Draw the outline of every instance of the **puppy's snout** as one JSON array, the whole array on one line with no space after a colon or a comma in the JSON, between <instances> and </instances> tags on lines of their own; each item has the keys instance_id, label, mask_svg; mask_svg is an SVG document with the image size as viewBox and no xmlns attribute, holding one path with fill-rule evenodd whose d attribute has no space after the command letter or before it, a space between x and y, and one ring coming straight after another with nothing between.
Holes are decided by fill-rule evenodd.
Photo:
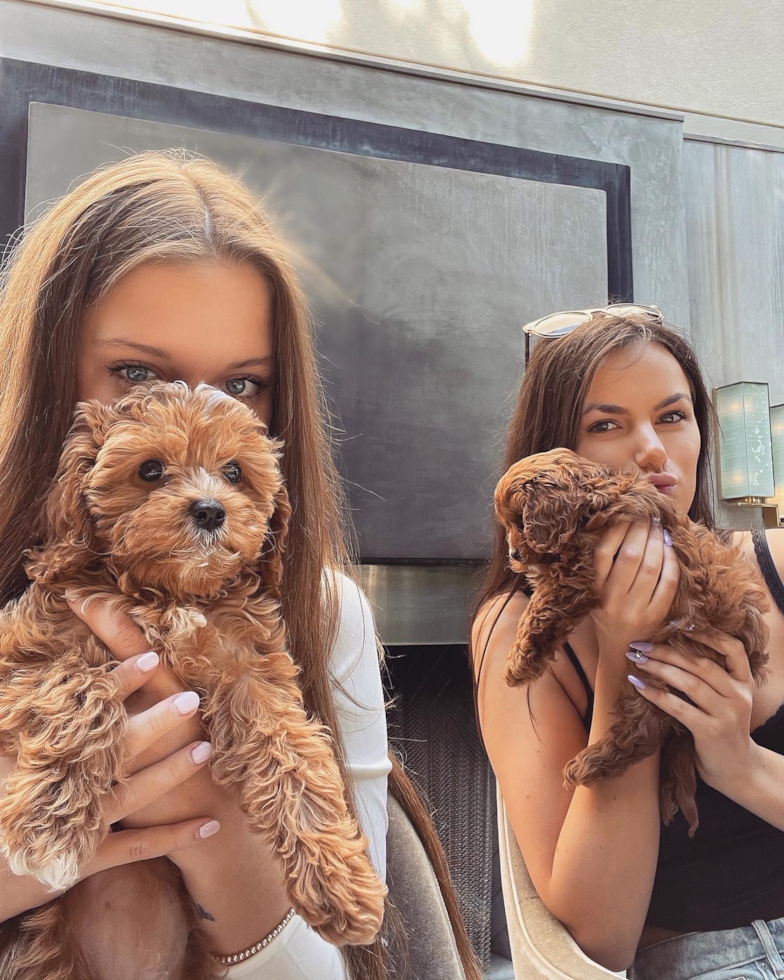
<instances>
[{"instance_id":1,"label":"puppy's snout","mask_svg":"<svg viewBox=\"0 0 784 980\"><path fill-rule=\"evenodd\" d=\"M222 525L226 516L224 507L220 502L214 499L203 499L194 502L190 507L189 511L194 522L199 529L210 531L214 531Z\"/></svg>"},{"instance_id":2,"label":"puppy's snout","mask_svg":"<svg viewBox=\"0 0 784 980\"><path fill-rule=\"evenodd\" d=\"M515 549L510 552L510 558L514 561L521 561L521 555L519 550Z\"/></svg>"}]
</instances>

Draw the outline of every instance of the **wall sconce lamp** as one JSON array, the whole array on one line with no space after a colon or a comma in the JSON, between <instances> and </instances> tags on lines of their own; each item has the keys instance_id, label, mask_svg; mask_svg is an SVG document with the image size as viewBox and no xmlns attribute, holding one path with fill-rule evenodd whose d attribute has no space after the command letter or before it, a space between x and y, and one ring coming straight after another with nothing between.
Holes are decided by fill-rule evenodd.
<instances>
[{"instance_id":1,"label":"wall sconce lamp","mask_svg":"<svg viewBox=\"0 0 784 980\"><path fill-rule=\"evenodd\" d=\"M767 502L775 511L775 521L769 522L775 525L784 525L784 405L771 406L770 413L775 493Z\"/></svg>"},{"instance_id":2,"label":"wall sconce lamp","mask_svg":"<svg viewBox=\"0 0 784 980\"><path fill-rule=\"evenodd\" d=\"M740 382L714 389L714 400L719 420L718 449L720 484L720 497L727 502L739 505L764 506L776 492L774 480L771 418L767 383Z\"/></svg>"}]
</instances>

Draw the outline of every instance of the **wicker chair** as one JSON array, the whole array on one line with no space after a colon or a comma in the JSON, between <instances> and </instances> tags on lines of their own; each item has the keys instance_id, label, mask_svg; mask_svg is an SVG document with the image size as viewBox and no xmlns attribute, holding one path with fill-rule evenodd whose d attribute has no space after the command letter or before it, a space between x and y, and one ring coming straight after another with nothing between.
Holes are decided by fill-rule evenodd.
<instances>
[{"instance_id":1,"label":"wicker chair","mask_svg":"<svg viewBox=\"0 0 784 980\"><path fill-rule=\"evenodd\" d=\"M563 925L549 912L535 890L507 815L501 792L497 789L497 806L502 884L512 957L516 977L525 980L599 980L610 977L626 977L625 972L613 973L592 961L582 952Z\"/></svg>"}]
</instances>

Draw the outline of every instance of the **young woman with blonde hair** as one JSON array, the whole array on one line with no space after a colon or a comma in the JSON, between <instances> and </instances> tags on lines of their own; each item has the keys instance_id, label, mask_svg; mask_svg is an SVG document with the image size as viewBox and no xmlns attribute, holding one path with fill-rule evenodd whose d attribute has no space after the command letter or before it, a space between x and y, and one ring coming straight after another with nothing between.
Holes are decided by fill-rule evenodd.
<instances>
[{"instance_id":1,"label":"young woman with blonde hair","mask_svg":"<svg viewBox=\"0 0 784 980\"><path fill-rule=\"evenodd\" d=\"M247 402L285 444L282 468L293 507L281 597L293 656L300 667L306 707L334 732L349 804L369 841L370 855L381 878L385 877L386 781L405 801L432 847L469 975L475 977L473 961L432 827L401 771L388 757L383 697L373 622L366 600L351 579L342 494L325 423L327 415L315 363L308 309L285 252L255 200L236 179L210 162L178 153L144 153L96 172L48 210L22 237L7 261L0 299L0 486L5 504L0 517L0 600L7 601L24 590L23 555L35 538L36 505L54 471L77 399L113 400L133 385L161 379L212 384ZM283 980L357 978L380 980L387 975L383 941L339 953L290 913L281 870L266 845L248 831L235 799L213 786L206 763L210 752L199 723L197 694L185 691L145 645L135 624L94 605L76 610L120 662L114 673L130 714L125 739L129 778L112 803L113 828L83 878L68 894L81 970L96 980L187 975L183 939L186 923L170 888L184 884L214 956L244 954L272 936L262 950L229 967L229 976ZM10 936L45 928L47 893L34 879L14 877L0 858L0 972L4 978L34 976L2 958ZM0 775L13 773L13 760L5 759Z\"/></svg>"}]
</instances>

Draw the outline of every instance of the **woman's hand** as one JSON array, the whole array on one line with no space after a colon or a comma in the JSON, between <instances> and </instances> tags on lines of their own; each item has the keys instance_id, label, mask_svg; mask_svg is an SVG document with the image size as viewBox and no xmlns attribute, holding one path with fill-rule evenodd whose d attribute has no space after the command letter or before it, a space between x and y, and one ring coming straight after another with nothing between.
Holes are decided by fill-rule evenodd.
<instances>
[{"instance_id":1,"label":"woman's hand","mask_svg":"<svg viewBox=\"0 0 784 980\"><path fill-rule=\"evenodd\" d=\"M184 726L184 722L195 714L198 700L192 691L188 693L184 712L176 709L173 697L129 718L124 735L124 753L127 779L115 787L108 807L107 820L109 824L118 823L149 807L203 769L209 757L210 743L195 740L148 766L142 762L145 753L164 736ZM163 856L173 850L191 846L215 834L220 828L219 822L204 816L199 816L177 823L116 831L107 836L83 876L133 861ZM156 654L145 653L118 665L113 672L124 702L150 682L158 670L158 658Z\"/></svg>"},{"instance_id":2,"label":"woman's hand","mask_svg":"<svg viewBox=\"0 0 784 980\"><path fill-rule=\"evenodd\" d=\"M202 918L201 928L215 949L229 951L244 948L275 928L290 906L282 864L271 846L251 830L239 806L239 790L222 790L214 784L208 768L202 765L191 778L182 781L122 818L123 833L147 834L147 826L185 821L194 826L194 815L208 812L221 823L221 835L197 848L184 847L178 839L164 853L182 872L183 881ZM154 767L164 758L186 757L194 740L204 738L195 703L185 722L170 728L171 707L183 688L172 671L162 665L155 670L153 678L126 701L131 719L129 729L144 715L162 722L155 737L139 743L134 766ZM149 648L141 632L129 617L96 600L83 604L72 602L72 608L118 660L124 663Z\"/></svg>"},{"instance_id":3,"label":"woman's hand","mask_svg":"<svg viewBox=\"0 0 784 980\"><path fill-rule=\"evenodd\" d=\"M145 715L157 726L156 737L140 743L134 757L134 768L153 767L165 758L189 751L195 741L203 744L204 734L198 715L198 699L195 692L184 692L182 685L168 666L159 665L147 683L126 700L129 717L128 728L132 731L137 719ZM192 778L181 781L164 794L159 794L144 807L136 807L122 819L123 828L139 828L191 820L206 811L224 823L238 813L238 804L232 797L215 786L206 767L202 764L192 772ZM123 663L147 649L147 644L141 631L127 615L112 609L103 602L96 600L85 603L73 602L71 607L116 658ZM178 716L176 708L181 696L186 698L186 714ZM180 863L181 856L176 848L165 853L176 863ZM177 724L170 724L177 717Z\"/></svg>"},{"instance_id":4,"label":"woman's hand","mask_svg":"<svg viewBox=\"0 0 784 980\"><path fill-rule=\"evenodd\" d=\"M626 655L634 666L632 675L638 683L632 682L642 696L685 725L693 735L696 749L696 767L701 778L719 792L732 797L739 782L749 778L757 747L750 736L754 684L745 649L740 641L723 632L693 633L692 638L722 655L727 669L707 658L691 659L667 644L656 645L638 644L644 651L631 651ZM655 677L688 697L691 704L671 692L644 685L646 676Z\"/></svg>"},{"instance_id":5,"label":"woman's hand","mask_svg":"<svg viewBox=\"0 0 784 980\"><path fill-rule=\"evenodd\" d=\"M677 591L680 569L667 532L660 524L653 524L648 521L624 522L609 526L604 532L595 552L595 585L601 596L601 605L592 612L600 654L610 652L620 668L624 666L623 655L633 640L645 640L665 621Z\"/></svg>"}]
</instances>

